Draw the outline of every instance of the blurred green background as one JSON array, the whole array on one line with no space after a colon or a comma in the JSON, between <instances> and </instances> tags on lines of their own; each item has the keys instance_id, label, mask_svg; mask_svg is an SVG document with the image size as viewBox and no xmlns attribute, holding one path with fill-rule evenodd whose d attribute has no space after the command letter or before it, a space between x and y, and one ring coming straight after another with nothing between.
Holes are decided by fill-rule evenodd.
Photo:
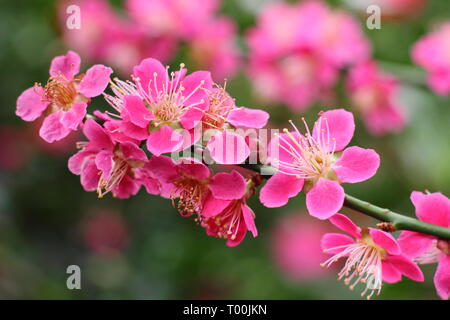
<instances>
[{"instance_id":1,"label":"blurred green background","mask_svg":"<svg viewBox=\"0 0 450 320\"><path fill-rule=\"evenodd\" d=\"M274 254L274 230L279 222L289 215L305 215L303 195L279 209L268 209L259 204L256 197L249 203L256 213L259 236L255 239L248 235L242 244L235 248L227 248L222 240L209 237L191 220L181 218L168 200L146 194L142 189L137 196L125 201L112 198L97 199L96 193L84 193L77 176L71 175L67 168L67 159L75 150L73 144L50 148L38 140L36 127L23 122L15 114L15 102L19 94L36 81L45 82L51 57L65 53L68 48L60 39L54 1L0 1L0 136L1 140L0 197L0 298L53 299L175 299L191 298L242 299L360 299L359 290L351 291L342 283L336 281L336 271L322 273L317 279L295 280L283 273ZM436 95L415 79L405 77L400 95L409 115L409 124L400 134L374 138L369 135L362 123L358 122L353 144L376 149L382 158L381 168L374 178L363 183L347 186L347 193L406 214L414 214L409 195L412 190L440 191L450 195L450 99ZM413 68L409 56L409 49L435 22L450 18L450 1L432 0L418 19L400 22L383 20L381 30L364 30L373 43L375 59L386 62L386 70L403 77L393 63ZM432 278L434 266L424 268L427 281L421 284L405 280L397 285L384 285L381 299L436 299ZM247 1L225 0L220 11L237 21L241 36L246 28L254 24L255 18L248 9ZM248 79L242 73L228 82L228 88L241 106L260 107L252 96ZM82 272L82 290L68 290L66 286L66 267L72 264L80 265ZM295 117L285 106L270 108L274 126L283 126L286 120ZM322 106L313 106L305 116L312 120ZM184 58L181 52L171 65L175 65ZM344 6L342 1L329 1L332 6ZM375 221L359 218L362 224L369 225ZM120 1L113 1L120 8ZM71 139L78 140L76 133Z\"/></svg>"}]
</instances>

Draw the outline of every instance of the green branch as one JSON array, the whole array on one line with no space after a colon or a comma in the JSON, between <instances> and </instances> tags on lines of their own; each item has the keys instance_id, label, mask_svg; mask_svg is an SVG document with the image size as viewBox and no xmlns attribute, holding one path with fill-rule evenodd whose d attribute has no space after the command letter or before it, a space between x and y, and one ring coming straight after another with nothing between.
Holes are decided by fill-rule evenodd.
<instances>
[{"instance_id":1,"label":"green branch","mask_svg":"<svg viewBox=\"0 0 450 320\"><path fill-rule=\"evenodd\" d=\"M396 213L388 209L379 207L367 202L346 194L345 197L344 206L371 217L390 224L389 231L400 230L407 230L435 236L442 239L450 240L450 228L443 227L427 223L411 217ZM252 164L243 164L239 166L262 174L263 177L267 178L276 172L275 168L269 166Z\"/></svg>"}]
</instances>

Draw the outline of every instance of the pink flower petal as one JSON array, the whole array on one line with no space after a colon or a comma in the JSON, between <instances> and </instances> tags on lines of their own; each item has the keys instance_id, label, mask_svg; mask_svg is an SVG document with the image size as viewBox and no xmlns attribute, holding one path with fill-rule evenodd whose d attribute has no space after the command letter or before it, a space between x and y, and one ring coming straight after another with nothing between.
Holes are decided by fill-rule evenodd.
<instances>
[{"instance_id":1,"label":"pink flower petal","mask_svg":"<svg viewBox=\"0 0 450 320\"><path fill-rule=\"evenodd\" d=\"M420 268L418 267L416 263L402 255L394 255L392 256L388 256L387 261L390 263L399 271L404 275L409 278L415 281L420 281L418 282L424 281L424 277L422 272Z\"/></svg>"},{"instance_id":2,"label":"pink flower petal","mask_svg":"<svg viewBox=\"0 0 450 320\"><path fill-rule=\"evenodd\" d=\"M323 141L325 144L328 140L328 134L330 138L330 149L332 149L335 142L335 151L343 150L350 142L354 134L355 126L353 114L343 109L336 109L328 111L322 113L319 119L315 123L313 131L313 137L318 141Z\"/></svg>"},{"instance_id":3,"label":"pink flower petal","mask_svg":"<svg viewBox=\"0 0 450 320\"><path fill-rule=\"evenodd\" d=\"M18 97L16 105L16 115L21 118L25 121L33 121L42 115L43 111L46 109L50 102L43 101L43 96L45 92L43 88L39 86L35 86L30 88L26 90Z\"/></svg>"},{"instance_id":4,"label":"pink flower petal","mask_svg":"<svg viewBox=\"0 0 450 320\"><path fill-rule=\"evenodd\" d=\"M450 201L447 197L440 193L432 193L424 196L417 202L416 207L416 214L419 219L426 222L446 227L450 227Z\"/></svg>"},{"instance_id":5,"label":"pink flower petal","mask_svg":"<svg viewBox=\"0 0 450 320\"><path fill-rule=\"evenodd\" d=\"M95 163L97 167L101 172L102 170L102 175L105 179L109 179L111 174L114 163L113 159L114 155L111 151L105 150L103 150L98 153L95 158Z\"/></svg>"},{"instance_id":6,"label":"pink flower petal","mask_svg":"<svg viewBox=\"0 0 450 320\"><path fill-rule=\"evenodd\" d=\"M86 162L80 175L80 178L81 184L86 191L93 191L97 189L98 183L100 178L99 171L97 168L93 159L90 159L92 160Z\"/></svg>"},{"instance_id":7,"label":"pink flower petal","mask_svg":"<svg viewBox=\"0 0 450 320\"><path fill-rule=\"evenodd\" d=\"M242 204L242 211L245 223L248 230L252 233L253 237L257 237L258 236L258 232L254 221L255 215L251 208L246 205L247 204Z\"/></svg>"},{"instance_id":8,"label":"pink flower petal","mask_svg":"<svg viewBox=\"0 0 450 320\"><path fill-rule=\"evenodd\" d=\"M149 170L156 179L158 179L161 183L165 183L172 182L179 175L175 164L171 158L166 156L152 156L145 166L145 168Z\"/></svg>"},{"instance_id":9,"label":"pink flower petal","mask_svg":"<svg viewBox=\"0 0 450 320\"><path fill-rule=\"evenodd\" d=\"M112 191L114 197L121 199L125 199L129 198L129 197L137 194L139 190L141 185L140 182L132 178L128 175L125 175L121 181Z\"/></svg>"},{"instance_id":10,"label":"pink flower petal","mask_svg":"<svg viewBox=\"0 0 450 320\"><path fill-rule=\"evenodd\" d=\"M179 164L178 165L178 170L183 173L197 179L207 179L209 178L211 174L211 170L205 165L201 163L192 161L187 161L186 159L182 159L185 160Z\"/></svg>"},{"instance_id":11,"label":"pink flower petal","mask_svg":"<svg viewBox=\"0 0 450 320\"><path fill-rule=\"evenodd\" d=\"M112 69L103 65L97 64L88 69L86 73L80 83L78 90L80 93L89 98L97 96L104 92L108 84L110 79L110 75L114 72Z\"/></svg>"},{"instance_id":12,"label":"pink flower petal","mask_svg":"<svg viewBox=\"0 0 450 320\"><path fill-rule=\"evenodd\" d=\"M142 128L147 128L150 121L154 119L154 117L150 110L147 108L141 98L133 95L127 95L123 98L124 100L124 110L126 114L129 119L133 124Z\"/></svg>"},{"instance_id":13,"label":"pink flower petal","mask_svg":"<svg viewBox=\"0 0 450 320\"><path fill-rule=\"evenodd\" d=\"M84 125L83 130L84 135L89 139L89 147L92 148L112 150L114 148L114 144L110 137L102 127L97 123L93 120L87 120Z\"/></svg>"},{"instance_id":14,"label":"pink flower petal","mask_svg":"<svg viewBox=\"0 0 450 320\"><path fill-rule=\"evenodd\" d=\"M52 77L58 77L62 75L66 80L71 81L74 77L74 76L78 74L80 69L80 58L78 54L72 51L68 51L65 56L57 56L52 60L49 72Z\"/></svg>"},{"instance_id":15,"label":"pink flower petal","mask_svg":"<svg viewBox=\"0 0 450 320\"><path fill-rule=\"evenodd\" d=\"M226 200L241 199L245 195L246 189L246 184L244 178L237 171L233 170L231 173L221 172L216 174L211 180L209 184L209 188L211 191L213 196L218 199Z\"/></svg>"},{"instance_id":16,"label":"pink flower petal","mask_svg":"<svg viewBox=\"0 0 450 320\"><path fill-rule=\"evenodd\" d=\"M426 196L426 194L422 192L417 191L413 191L410 196L410 199L414 206L417 206L418 202Z\"/></svg>"},{"instance_id":17,"label":"pink flower petal","mask_svg":"<svg viewBox=\"0 0 450 320\"><path fill-rule=\"evenodd\" d=\"M269 208L279 207L283 206L287 203L289 199L298 195L298 193L303 189L304 180L295 176L285 174L278 172L269 179L260 191L260 200L263 205Z\"/></svg>"},{"instance_id":18,"label":"pink flower petal","mask_svg":"<svg viewBox=\"0 0 450 320\"><path fill-rule=\"evenodd\" d=\"M212 196L212 194L209 194L206 198L204 203L203 206L201 214L204 218L207 218L212 217L222 212L232 201L233 200L225 200L217 199Z\"/></svg>"},{"instance_id":19,"label":"pink flower petal","mask_svg":"<svg viewBox=\"0 0 450 320\"><path fill-rule=\"evenodd\" d=\"M369 228L369 233L376 245L380 247L385 249L388 253L394 255L398 255L401 253L401 249L395 238L390 234L381 230L376 229L372 228Z\"/></svg>"},{"instance_id":20,"label":"pink flower petal","mask_svg":"<svg viewBox=\"0 0 450 320\"><path fill-rule=\"evenodd\" d=\"M261 128L265 127L270 116L268 113L262 110L252 109L242 107L231 110L227 118L227 121L236 127L255 128Z\"/></svg>"},{"instance_id":21,"label":"pink flower petal","mask_svg":"<svg viewBox=\"0 0 450 320\"><path fill-rule=\"evenodd\" d=\"M208 142L207 147L213 160L220 164L239 164L243 162L247 159L250 154L250 150L244 138L238 134L227 131L224 131L217 134L211 138Z\"/></svg>"},{"instance_id":22,"label":"pink flower petal","mask_svg":"<svg viewBox=\"0 0 450 320\"><path fill-rule=\"evenodd\" d=\"M124 142L119 145L120 150L122 153L124 158L127 160L141 161L143 162L147 161L147 156L144 151L140 147L133 143L129 142Z\"/></svg>"},{"instance_id":23,"label":"pink flower petal","mask_svg":"<svg viewBox=\"0 0 450 320\"><path fill-rule=\"evenodd\" d=\"M86 114L87 103L83 102L77 102L72 105L71 109L64 113L61 119L61 123L67 128L72 130L76 130L81 123L84 118Z\"/></svg>"},{"instance_id":24,"label":"pink flower petal","mask_svg":"<svg viewBox=\"0 0 450 320\"><path fill-rule=\"evenodd\" d=\"M203 115L203 110L195 108L189 108L181 117L180 122L183 127L183 128L188 130L192 129L199 124L202 119Z\"/></svg>"},{"instance_id":25,"label":"pink flower petal","mask_svg":"<svg viewBox=\"0 0 450 320\"><path fill-rule=\"evenodd\" d=\"M345 195L343 189L338 182L322 178L321 177L314 186L306 195L306 205L308 210L311 215L317 218L324 220L329 218L338 212L342 207L344 200Z\"/></svg>"},{"instance_id":26,"label":"pink flower petal","mask_svg":"<svg viewBox=\"0 0 450 320\"><path fill-rule=\"evenodd\" d=\"M359 239L362 237L361 233L361 229L355 224L354 224L352 220L343 214L337 213L330 218L330 222L335 226L341 230L345 232L346 232L354 237Z\"/></svg>"},{"instance_id":27,"label":"pink flower petal","mask_svg":"<svg viewBox=\"0 0 450 320\"><path fill-rule=\"evenodd\" d=\"M153 154L157 156L166 153L181 151L184 142L184 138L183 134L179 131L173 129L167 125L165 125L158 130L154 132L150 133L149 137L147 140L147 149Z\"/></svg>"},{"instance_id":28,"label":"pink flower petal","mask_svg":"<svg viewBox=\"0 0 450 320\"><path fill-rule=\"evenodd\" d=\"M61 122L63 115L63 111L58 111L47 116L44 120L40 129L39 134L46 142L51 143L62 139L66 137L71 131L71 130L65 127Z\"/></svg>"},{"instance_id":29,"label":"pink flower petal","mask_svg":"<svg viewBox=\"0 0 450 320\"><path fill-rule=\"evenodd\" d=\"M80 151L69 158L68 163L68 167L71 173L78 175L80 175L86 163L94 158L95 154L94 152L90 151Z\"/></svg>"},{"instance_id":30,"label":"pink flower petal","mask_svg":"<svg viewBox=\"0 0 450 320\"><path fill-rule=\"evenodd\" d=\"M139 65L134 67L133 72L134 77L139 78L141 86L145 90L151 89L152 96L155 98L157 93L162 90L163 90L163 86L166 86L169 80L166 68L157 60L152 58L147 58L142 61Z\"/></svg>"},{"instance_id":31,"label":"pink flower petal","mask_svg":"<svg viewBox=\"0 0 450 320\"><path fill-rule=\"evenodd\" d=\"M183 79L182 84L184 88L183 95L186 98L185 105L188 106L195 104L196 107L203 109L207 106L207 96L205 90L212 90L212 80L210 72L204 71L196 71L187 76Z\"/></svg>"},{"instance_id":32,"label":"pink flower petal","mask_svg":"<svg viewBox=\"0 0 450 320\"><path fill-rule=\"evenodd\" d=\"M339 253L345 249L343 246L349 245L355 242L352 238L346 235L338 233L327 233L322 237L321 242L321 247L324 252L331 254L335 254Z\"/></svg>"},{"instance_id":33,"label":"pink flower petal","mask_svg":"<svg viewBox=\"0 0 450 320\"><path fill-rule=\"evenodd\" d=\"M119 128L120 130L115 134L120 133L127 137L141 141L146 139L149 137L149 133L148 128L143 128L136 125L129 121L120 121Z\"/></svg>"},{"instance_id":34,"label":"pink flower petal","mask_svg":"<svg viewBox=\"0 0 450 320\"><path fill-rule=\"evenodd\" d=\"M356 146L352 146L344 150L339 160L335 164L334 172L335 172L341 182L354 183L360 182L368 179L375 175L380 165L380 157L373 149L364 149Z\"/></svg>"},{"instance_id":35,"label":"pink flower petal","mask_svg":"<svg viewBox=\"0 0 450 320\"><path fill-rule=\"evenodd\" d=\"M288 166L279 163L279 161L284 162L291 164L295 161L293 154L300 154L301 152L295 142L291 140L288 134L284 133L274 137L270 142L269 146L268 151L269 158L271 165L281 169L286 172L292 172L293 170ZM297 142L300 138L300 134L296 132L290 132L290 134Z\"/></svg>"},{"instance_id":36,"label":"pink flower petal","mask_svg":"<svg viewBox=\"0 0 450 320\"><path fill-rule=\"evenodd\" d=\"M434 278L434 282L438 295L444 300L448 300L450 296L450 255L446 254L443 254L441 259L438 265Z\"/></svg>"},{"instance_id":37,"label":"pink flower petal","mask_svg":"<svg viewBox=\"0 0 450 320\"><path fill-rule=\"evenodd\" d=\"M402 273L393 266L390 262L386 261L382 261L382 280L388 283L396 283L400 281L402 277Z\"/></svg>"},{"instance_id":38,"label":"pink flower petal","mask_svg":"<svg viewBox=\"0 0 450 320\"><path fill-rule=\"evenodd\" d=\"M402 250L402 254L410 258L415 258L420 256L430 249L434 242L434 237L429 235L408 231L402 231L399 238L397 240Z\"/></svg>"},{"instance_id":39,"label":"pink flower petal","mask_svg":"<svg viewBox=\"0 0 450 320\"><path fill-rule=\"evenodd\" d=\"M160 185L158 181L158 180L155 179L150 177L147 177L141 180L147 192L148 193L154 195L159 195L160 191Z\"/></svg>"}]
</instances>

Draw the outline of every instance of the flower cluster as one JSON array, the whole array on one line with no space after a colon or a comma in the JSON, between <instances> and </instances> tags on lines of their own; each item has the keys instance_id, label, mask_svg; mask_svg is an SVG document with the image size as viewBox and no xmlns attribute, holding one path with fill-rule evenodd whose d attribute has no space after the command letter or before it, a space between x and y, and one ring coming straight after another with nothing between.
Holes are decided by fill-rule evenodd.
<instances>
[{"instance_id":1,"label":"flower cluster","mask_svg":"<svg viewBox=\"0 0 450 320\"><path fill-rule=\"evenodd\" d=\"M61 1L58 5L58 13L64 40L72 47L78 50L91 61L105 61L116 68L123 74L128 74L134 65L146 57L151 56L163 61L167 61L173 57L180 43L186 43L189 55L197 67L210 69L216 79L232 76L238 68L240 59L240 53L235 43L236 33L234 22L225 16L217 16L219 5L219 0L128 0L124 2L125 16L118 14L107 0L78 0L74 1ZM80 28L66 28L67 15L66 8L74 5L78 6L82 15Z\"/></svg>"},{"instance_id":2,"label":"flower cluster","mask_svg":"<svg viewBox=\"0 0 450 320\"><path fill-rule=\"evenodd\" d=\"M214 82L209 71L188 72L183 63L177 71L171 71L154 58L147 58L135 65L130 80L110 79L113 70L102 65L95 65L79 75L80 57L70 50L65 56L55 57L51 63L49 80L45 86L37 84L23 92L17 100L16 114L26 121L33 121L45 114L40 134L44 140L51 143L62 139L80 127L87 141L76 143L79 151L68 160L69 171L79 176L82 187L87 191L96 191L100 199L109 193L118 198L124 199L136 195L142 188L148 193L170 199L182 217L191 218L210 236L224 239L229 247L239 245L249 231L255 238L258 234L255 222L256 214L247 204L267 176L247 168L251 166L271 165L274 173L260 190L259 199L262 204L270 208L283 206L302 191L306 194L306 206L310 215L321 220L327 220L353 237L332 233L325 234L320 242L324 251L334 255L322 264L327 267L343 257L347 260L339 275L352 289L359 283L366 283L366 289L361 293L369 298L375 293L379 294L383 282L393 283L400 281L403 275L416 281L423 281L424 277L417 263L439 263L434 280L438 293L443 299L448 299L450 291L450 245L448 241L431 235L403 230L398 240L388 232L395 231L358 227L347 217L339 212L343 206L345 197L343 183L358 183L372 178L379 168L380 158L376 151L355 146L348 147L356 129L353 114L343 109L335 109L320 113L311 130L302 118L306 132L301 132L291 120L293 131L286 129L272 137L269 144L257 134L248 134L266 127L270 115L266 111L238 106L225 87ZM426 194L415 192L411 196L419 219L437 226L450 228L450 200L440 193ZM389 80L379 75L373 64L358 65L352 72L350 86L356 97L376 97L378 90L391 90ZM382 104L370 99L354 98L368 104L363 107L372 117L394 107L390 103ZM87 110L90 99L101 94L110 107L108 111L95 110L88 115ZM381 123L375 123L373 130L388 130ZM286 258L287 269L298 262ZM109 82L111 91L104 92ZM249 156L256 153L256 162ZM357 81L361 77L368 82ZM375 75L365 77L366 73Z\"/></svg>"},{"instance_id":3,"label":"flower cluster","mask_svg":"<svg viewBox=\"0 0 450 320\"><path fill-rule=\"evenodd\" d=\"M307 108L314 102L330 95L332 88L337 81L340 69L368 59L370 52L370 46L356 20L345 12L332 10L325 4L319 1L307 1L297 4L276 3L266 6L258 18L257 26L249 30L247 34L247 41L250 51L250 63L248 73L253 80L257 94L268 100L274 102L282 102L295 111L301 111Z\"/></svg>"},{"instance_id":4,"label":"flower cluster","mask_svg":"<svg viewBox=\"0 0 450 320\"><path fill-rule=\"evenodd\" d=\"M450 23L446 22L433 32L427 35L426 35L417 42L412 49L411 55L414 62L425 69L428 73L428 83L432 90L441 95L448 95L450 91Z\"/></svg>"}]
</instances>

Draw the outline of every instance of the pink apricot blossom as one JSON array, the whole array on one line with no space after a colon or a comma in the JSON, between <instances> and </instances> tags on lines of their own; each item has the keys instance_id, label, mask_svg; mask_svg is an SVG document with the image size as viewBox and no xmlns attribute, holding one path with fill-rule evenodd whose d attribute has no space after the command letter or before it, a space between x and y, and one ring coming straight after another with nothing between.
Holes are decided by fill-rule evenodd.
<instances>
[{"instance_id":1,"label":"pink apricot blossom","mask_svg":"<svg viewBox=\"0 0 450 320\"><path fill-rule=\"evenodd\" d=\"M198 71L186 76L187 71L182 63L178 72L168 73L168 69L163 66L157 59L147 58L134 68L133 75L133 81L124 81L117 79L111 87L115 95L105 95L106 99L110 104L120 115L119 131L124 135L141 141L146 140L147 149L153 154L158 156L164 153L177 152L185 149L195 143L201 137L195 136L194 129L202 119L204 110L208 108L207 91L212 89L212 81L210 73L205 71Z\"/></svg>"},{"instance_id":2,"label":"pink apricot blossom","mask_svg":"<svg viewBox=\"0 0 450 320\"><path fill-rule=\"evenodd\" d=\"M83 129L83 133L90 140L87 142L82 142L78 144L81 150L70 158L68 164L69 169L73 174L80 175L81 184L86 191L97 191L99 198L110 192L116 197L123 199L136 194L139 190L141 185L141 181L135 179L135 170L143 167L147 160L145 152L133 143L129 142L118 143L113 140L104 128L92 120L87 120Z\"/></svg>"},{"instance_id":3,"label":"pink apricot blossom","mask_svg":"<svg viewBox=\"0 0 450 320\"><path fill-rule=\"evenodd\" d=\"M213 177L209 185L209 192L205 199L201 215L202 219L201 224L205 229L207 234L215 237L222 238L227 240L226 245L232 247L239 245L243 240L248 230L255 238L258 234L254 220L255 216L253 211L246 203L249 198L255 191L255 185L252 179L244 179L241 174L236 171L228 173L224 172L218 173Z\"/></svg>"},{"instance_id":4,"label":"pink apricot blossom","mask_svg":"<svg viewBox=\"0 0 450 320\"><path fill-rule=\"evenodd\" d=\"M412 58L415 63L425 69L428 74L428 84L432 90L441 95L446 95L450 94L450 22L447 21L441 25L438 29L430 33L419 39L413 47L411 53Z\"/></svg>"},{"instance_id":5,"label":"pink apricot blossom","mask_svg":"<svg viewBox=\"0 0 450 320\"><path fill-rule=\"evenodd\" d=\"M443 300L448 300L450 296L450 241L439 239L433 236L410 231L402 231L399 239L399 243L406 255L420 264L425 264L436 263L438 264L434 278L434 283L438 294ZM411 195L411 199L416 209L416 214L419 219L426 222L448 228L450 228L450 201L447 197L440 193L425 194L420 192L414 191Z\"/></svg>"},{"instance_id":6,"label":"pink apricot blossom","mask_svg":"<svg viewBox=\"0 0 450 320\"><path fill-rule=\"evenodd\" d=\"M398 82L392 75L386 74L380 71L375 61L369 61L359 64L350 69L347 79L347 85L349 92L351 101L353 102L354 106L361 114L370 132L375 135L381 135L393 132L397 132L403 128L406 121L403 107L398 100L398 92L399 86Z\"/></svg>"},{"instance_id":7,"label":"pink apricot blossom","mask_svg":"<svg viewBox=\"0 0 450 320\"><path fill-rule=\"evenodd\" d=\"M86 114L86 110L91 98L99 95L105 90L113 69L100 65L94 65L84 74L78 75L80 68L80 58L78 54L69 50L65 56L58 56L53 59L50 68L50 77L46 85L42 86L38 84L24 91L17 99L17 104L16 115L27 121L33 121L45 114L45 118L42 124L39 134L44 140L50 143L63 139L72 131L76 130L82 122Z\"/></svg>"},{"instance_id":8,"label":"pink apricot blossom","mask_svg":"<svg viewBox=\"0 0 450 320\"><path fill-rule=\"evenodd\" d=\"M380 163L380 156L373 149L365 149L355 146L345 148L351 140L354 133L355 125L352 113L339 108L321 113L319 118L315 123L312 134L309 130L305 121L306 133L302 135L293 123L294 131L290 133L286 128L283 133L272 139L269 148L270 163L277 168L278 172L269 179L260 191L260 200L267 207L279 207L285 205L289 199L295 196L302 190L306 192L306 206L311 215L320 219L328 219L342 207L345 194L341 183L356 183L364 181L375 175Z\"/></svg>"},{"instance_id":9,"label":"pink apricot blossom","mask_svg":"<svg viewBox=\"0 0 450 320\"><path fill-rule=\"evenodd\" d=\"M342 258L347 258L343 268L339 273L339 280L344 279L346 285L352 290L359 282L366 284L366 288L361 295L363 296L369 292L366 299L370 299L374 293L379 294L381 290L383 281L389 283L395 283L401 280L403 275L415 281L423 281L424 277L422 271L413 261L403 254L400 246L397 240L390 234L381 230L372 228L366 228L362 229L354 224L349 218L341 214L336 214L330 218L330 222L338 228L353 237L338 233L328 233L323 236L321 243L322 249L327 253L334 255L327 260L321 265L328 267Z\"/></svg>"},{"instance_id":10,"label":"pink apricot blossom","mask_svg":"<svg viewBox=\"0 0 450 320\"><path fill-rule=\"evenodd\" d=\"M259 129L265 127L270 116L268 113L262 110L236 106L234 101L224 88L218 86L208 93L209 107L204 112L202 120L202 127L204 139L206 141L206 147L210 154L213 160L220 164L238 164L244 162L249 156L251 151L251 147L249 139L257 140L256 131L245 131L249 129ZM255 133L252 137L251 133Z\"/></svg>"}]
</instances>

